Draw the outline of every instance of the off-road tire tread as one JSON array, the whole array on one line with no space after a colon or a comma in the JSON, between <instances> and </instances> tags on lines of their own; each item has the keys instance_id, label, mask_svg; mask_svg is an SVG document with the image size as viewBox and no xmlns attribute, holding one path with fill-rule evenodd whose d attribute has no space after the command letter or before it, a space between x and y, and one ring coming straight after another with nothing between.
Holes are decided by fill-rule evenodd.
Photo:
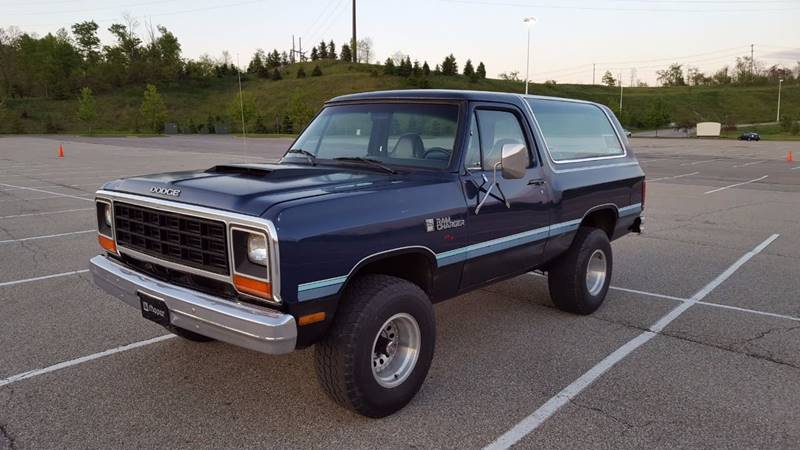
<instances>
[{"instance_id":1,"label":"off-road tire tread","mask_svg":"<svg viewBox=\"0 0 800 450\"><path fill-rule=\"evenodd\" d=\"M375 410L366 403L364 396L352 376L354 371L356 339L360 334L360 329L368 323L368 318L373 314L374 304L371 300L385 290L396 292L400 290L413 290L414 294L426 298L426 294L416 285L410 282L396 277L379 274L370 274L355 280L347 287L337 311L336 317L326 338L315 345L315 368L318 379L325 392L338 404L357 413L370 417L382 417L386 415Z\"/></svg>"},{"instance_id":2,"label":"off-road tire tread","mask_svg":"<svg viewBox=\"0 0 800 450\"><path fill-rule=\"evenodd\" d=\"M587 304L584 300L585 279L586 273L582 270L577 270L578 265L589 257L596 248L584 245L592 234L602 235L602 239L606 239L606 255L609 266L606 284L610 282L613 265L613 261L607 234L601 229L582 225L578 230L570 248L553 263L548 272L548 286L551 299L557 308L567 312L583 315L588 315L595 311L599 305L593 306ZM607 289L601 292L604 298Z\"/></svg>"}]
</instances>

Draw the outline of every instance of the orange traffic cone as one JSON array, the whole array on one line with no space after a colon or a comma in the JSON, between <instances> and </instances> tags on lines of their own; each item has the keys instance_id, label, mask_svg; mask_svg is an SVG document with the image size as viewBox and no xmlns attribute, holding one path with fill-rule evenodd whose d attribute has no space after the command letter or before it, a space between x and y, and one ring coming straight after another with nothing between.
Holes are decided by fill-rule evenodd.
<instances>
[{"instance_id":1,"label":"orange traffic cone","mask_svg":"<svg viewBox=\"0 0 800 450\"><path fill-rule=\"evenodd\" d=\"M787 162L793 162L793 156L791 151L788 151L787 156Z\"/></svg>"},{"instance_id":2,"label":"orange traffic cone","mask_svg":"<svg viewBox=\"0 0 800 450\"><path fill-rule=\"evenodd\" d=\"M63 158L64 157L64 153L63 146L61 143L59 146L58 156L59 158Z\"/></svg>"}]
</instances>

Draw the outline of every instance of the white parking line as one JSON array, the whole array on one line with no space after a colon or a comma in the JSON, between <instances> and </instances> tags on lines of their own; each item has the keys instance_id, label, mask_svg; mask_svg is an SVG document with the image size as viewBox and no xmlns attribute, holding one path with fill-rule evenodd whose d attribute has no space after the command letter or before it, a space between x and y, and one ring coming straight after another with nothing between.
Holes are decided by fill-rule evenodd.
<instances>
[{"instance_id":1,"label":"white parking line","mask_svg":"<svg viewBox=\"0 0 800 450\"><path fill-rule=\"evenodd\" d=\"M94 199L92 197L91 199L83 197L73 195L65 194L33 188L0 183L0 185L8 187L16 188L54 195L56 196L73 198L82 200L87 201L94 202Z\"/></svg>"},{"instance_id":2,"label":"white parking line","mask_svg":"<svg viewBox=\"0 0 800 450\"><path fill-rule=\"evenodd\" d=\"M704 193L705 194L709 194L717 192L731 188L748 184L756 182L768 178L768 174L759 178L751 180L744 182L738 183L723 187L711 190Z\"/></svg>"},{"instance_id":3,"label":"white parking line","mask_svg":"<svg viewBox=\"0 0 800 450\"><path fill-rule=\"evenodd\" d=\"M649 182L655 182L670 179L674 179L686 177L698 174L701 172L693 172L691 173L673 176L662 177L658 178L650 179L646 180Z\"/></svg>"},{"instance_id":4,"label":"white parking line","mask_svg":"<svg viewBox=\"0 0 800 450\"><path fill-rule=\"evenodd\" d=\"M4 287L36 281L38 281L55 278L70 276L85 273L89 271L87 268L82 270L74 271L55 274L25 279L5 282L0 283L0 287Z\"/></svg>"},{"instance_id":5,"label":"white parking line","mask_svg":"<svg viewBox=\"0 0 800 450\"><path fill-rule=\"evenodd\" d=\"M789 170L796 170L800 169L800 166L796 167L794 167Z\"/></svg>"},{"instance_id":6,"label":"white parking line","mask_svg":"<svg viewBox=\"0 0 800 450\"><path fill-rule=\"evenodd\" d=\"M0 219L17 218L22 217L41 216L46 215L66 213L70 212L87 211L93 210L96 208L82 208L78 209L72 209L55 211L34 213L29 213L13 215L4 216L0 216Z\"/></svg>"},{"instance_id":7,"label":"white parking line","mask_svg":"<svg viewBox=\"0 0 800 450\"><path fill-rule=\"evenodd\" d=\"M22 202L31 201L35 201L49 199L61 198L61 195L48 195L48 196L29 198L20 198L16 197L2 200L0 200L0 203L7 202L24 201ZM95 194L86 194L87 196L92 195L92 196Z\"/></svg>"},{"instance_id":8,"label":"white parking line","mask_svg":"<svg viewBox=\"0 0 800 450\"><path fill-rule=\"evenodd\" d=\"M554 396L543 405L494 441L485 447L485 449L507 449L535 430L550 417L620 361L654 337L669 324L689 308L700 301L731 276L748 261L763 250L780 235L774 234L743 256L717 277L690 298L676 307L651 326L649 330L642 333L628 342L605 358L576 380Z\"/></svg>"},{"instance_id":9,"label":"white parking line","mask_svg":"<svg viewBox=\"0 0 800 450\"><path fill-rule=\"evenodd\" d=\"M18 239L0 240L0 244L19 242L44 239L50 238L67 236L71 235L84 234L94 232L97 230L91 229L89 230L85 230L73 232L60 233L58 234L44 235L31 237Z\"/></svg>"},{"instance_id":10,"label":"white parking line","mask_svg":"<svg viewBox=\"0 0 800 450\"><path fill-rule=\"evenodd\" d=\"M125 345L79 358L63 362L43 368L22 373L0 380L0 387L12 384L20 381L60 370L90 361L115 354L157 343L176 337L172 333L154 338Z\"/></svg>"},{"instance_id":11,"label":"white parking line","mask_svg":"<svg viewBox=\"0 0 800 450\"><path fill-rule=\"evenodd\" d=\"M85 184L60 185L48 184L50 185L32 186L28 186L16 188L6 188L0 189L0 192L20 190L23 190L27 188L62 188L66 187L71 188L89 186L95 186L99 187L102 183L89 183Z\"/></svg>"},{"instance_id":12,"label":"white parking line","mask_svg":"<svg viewBox=\"0 0 800 450\"><path fill-rule=\"evenodd\" d=\"M714 159L706 160L690 162L691 163L684 163L680 165L682 166L691 166L705 163L723 160L725 158L716 158Z\"/></svg>"},{"instance_id":13,"label":"white parking line","mask_svg":"<svg viewBox=\"0 0 800 450\"><path fill-rule=\"evenodd\" d=\"M756 161L739 165L737 165L731 166L734 168L738 168L750 166L760 164L766 162L766 160L759 160L761 161Z\"/></svg>"}]
</instances>

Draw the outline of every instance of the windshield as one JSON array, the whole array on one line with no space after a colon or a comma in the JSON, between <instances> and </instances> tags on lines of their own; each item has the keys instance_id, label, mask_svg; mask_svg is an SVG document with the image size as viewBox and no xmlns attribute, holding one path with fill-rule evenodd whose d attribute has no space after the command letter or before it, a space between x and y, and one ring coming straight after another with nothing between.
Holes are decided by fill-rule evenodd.
<instances>
[{"instance_id":1,"label":"windshield","mask_svg":"<svg viewBox=\"0 0 800 450\"><path fill-rule=\"evenodd\" d=\"M301 149L313 155L316 162L341 159L357 162L354 158L365 158L389 165L439 169L448 167L453 151L458 125L459 106L454 104L390 103L329 106L322 111L296 141L292 148L295 152L288 153L284 158L292 161L308 159L309 155L296 151Z\"/></svg>"}]
</instances>

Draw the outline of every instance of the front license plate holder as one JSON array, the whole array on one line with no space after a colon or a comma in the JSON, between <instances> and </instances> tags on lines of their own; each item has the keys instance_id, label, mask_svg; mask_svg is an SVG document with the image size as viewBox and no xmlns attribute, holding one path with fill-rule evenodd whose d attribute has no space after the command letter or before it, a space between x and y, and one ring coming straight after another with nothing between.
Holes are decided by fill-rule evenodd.
<instances>
[{"instance_id":1,"label":"front license plate holder","mask_svg":"<svg viewBox=\"0 0 800 450\"><path fill-rule=\"evenodd\" d=\"M150 320L164 326L170 325L170 314L166 304L164 301L151 295L140 292L137 292L138 298L139 296L142 315L145 319Z\"/></svg>"}]
</instances>

